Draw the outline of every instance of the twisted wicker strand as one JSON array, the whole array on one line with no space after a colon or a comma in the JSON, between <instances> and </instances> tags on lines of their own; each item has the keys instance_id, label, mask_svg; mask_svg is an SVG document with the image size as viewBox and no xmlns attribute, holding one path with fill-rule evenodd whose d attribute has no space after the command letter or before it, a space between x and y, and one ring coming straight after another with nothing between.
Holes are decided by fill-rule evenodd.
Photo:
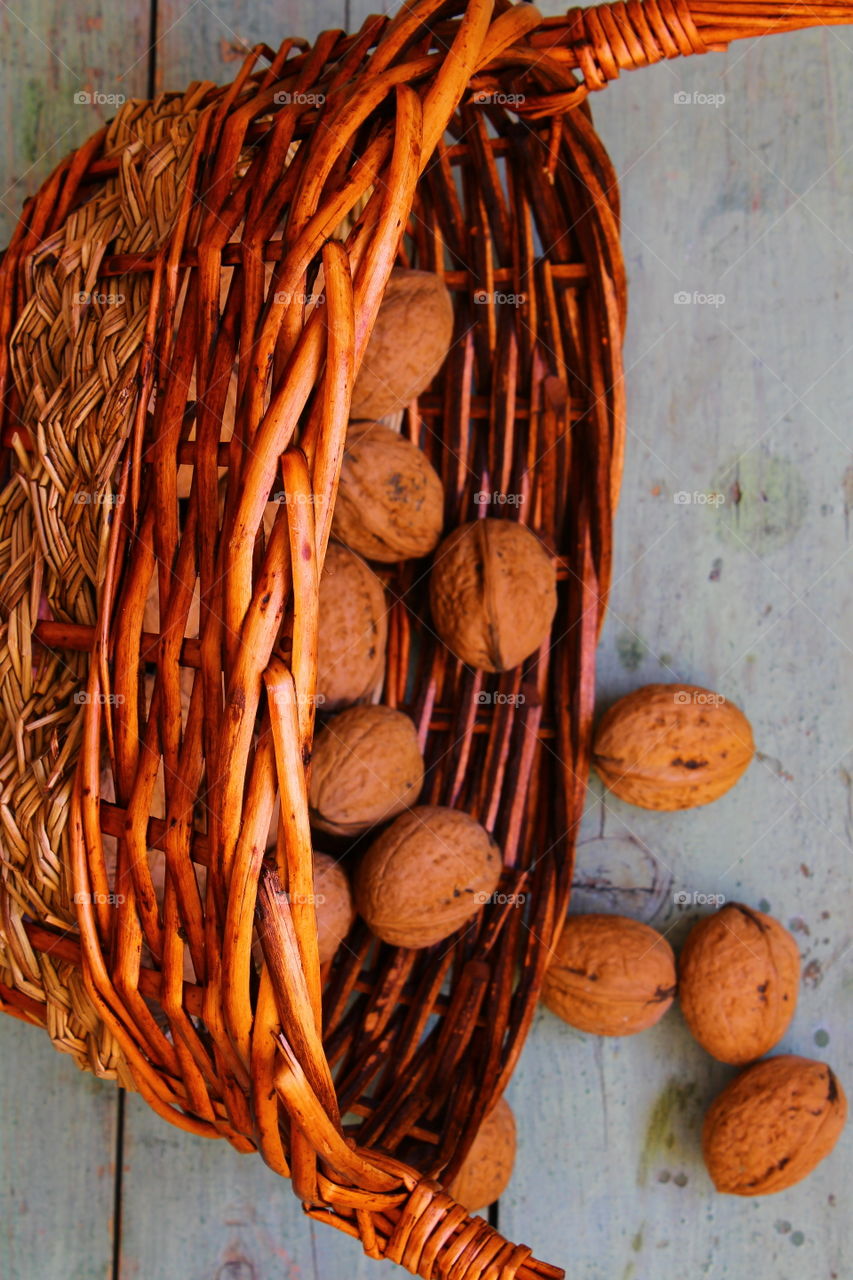
<instances>
[{"instance_id":1,"label":"twisted wicker strand","mask_svg":"<svg viewBox=\"0 0 853 1280\"><path fill-rule=\"evenodd\" d=\"M438 1183L429 1179L422 1179L414 1188L402 1209L384 1250L385 1258L400 1264L413 1273L425 1277L433 1276L440 1258L440 1274L448 1280L514 1280L533 1253L527 1246L510 1244L481 1217L471 1217L466 1221L467 1214Z\"/></svg>"},{"instance_id":2,"label":"twisted wicker strand","mask_svg":"<svg viewBox=\"0 0 853 1280\"><path fill-rule=\"evenodd\" d=\"M571 10L568 15L572 34L571 43L587 87L592 90L601 90L624 69L635 69L675 57L707 52L709 48L698 31L685 0L619 0L619 2L594 8Z\"/></svg>"}]
</instances>

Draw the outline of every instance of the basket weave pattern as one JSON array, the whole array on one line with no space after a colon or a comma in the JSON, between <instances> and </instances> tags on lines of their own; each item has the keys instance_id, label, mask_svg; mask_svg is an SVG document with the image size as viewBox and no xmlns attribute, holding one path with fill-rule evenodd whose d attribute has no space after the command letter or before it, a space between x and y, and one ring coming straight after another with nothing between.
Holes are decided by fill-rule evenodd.
<instances>
[{"instance_id":1,"label":"basket weave pattern","mask_svg":"<svg viewBox=\"0 0 853 1280\"><path fill-rule=\"evenodd\" d=\"M574 834L583 806L593 705L595 645L606 603L624 434L621 346L626 308L616 180L584 101L624 69L723 46L735 36L853 18L850 5L706 5L675 0L608 5L546 21L531 7L473 0L465 7L422 0L393 19L370 18L360 32L255 49L231 87L198 84L150 103L127 102L112 123L66 160L29 204L0 268L0 383L11 478L0 496L2 604L0 754L0 1005L41 1026L83 1066L137 1089L161 1115L195 1133L226 1138L291 1178L308 1211L422 1275L494 1280L562 1274L469 1215L442 1190L509 1077L529 1026L544 965L568 904ZM406 413L403 428L428 454L445 483L447 529L477 515L476 492L522 495L517 506L488 512L529 524L558 563L559 603L550 642L521 669L491 678L461 666L436 640L429 621L423 562L388 569L389 641L383 700L413 715L429 767L424 802L462 807L495 834L506 868L500 892L449 944L418 953L379 945L359 923L330 965L319 968L313 910L307 784L315 715L318 594L355 376L394 263L438 272L455 298L455 342L438 380ZM267 834L280 801L277 842L267 854ZM178 474L189 467L189 497L179 497ZM156 628L146 621L156 583Z\"/></svg>"}]
</instances>

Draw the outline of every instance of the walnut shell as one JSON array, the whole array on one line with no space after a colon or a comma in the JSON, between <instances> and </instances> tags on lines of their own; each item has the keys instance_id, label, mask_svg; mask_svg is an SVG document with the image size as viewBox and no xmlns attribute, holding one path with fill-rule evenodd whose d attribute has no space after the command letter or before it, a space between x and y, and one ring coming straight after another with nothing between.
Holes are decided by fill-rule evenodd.
<instances>
[{"instance_id":1,"label":"walnut shell","mask_svg":"<svg viewBox=\"0 0 853 1280\"><path fill-rule=\"evenodd\" d=\"M657 810L678 810L704 805L720 797L733 786L747 768L755 751L750 723L740 710L720 695L695 686L676 684L651 684L638 689L616 702L603 716L594 739L593 763L605 786L622 799L640 807Z\"/></svg>"},{"instance_id":2,"label":"walnut shell","mask_svg":"<svg viewBox=\"0 0 853 1280\"><path fill-rule=\"evenodd\" d=\"M597 1035L616 1036L633 1034L654 1025L672 1004L676 988L675 958L669 943L656 930L645 924L622 916L597 914L568 917L543 979L542 999L548 1008L574 1028Z\"/></svg>"},{"instance_id":3,"label":"walnut shell","mask_svg":"<svg viewBox=\"0 0 853 1280\"><path fill-rule=\"evenodd\" d=\"M427 947L450 936L477 913L484 900L498 887L501 871L501 852L487 831L466 812L428 804L405 812L369 846L355 875L355 906L374 934L390 944L415 949Z\"/></svg>"},{"instance_id":4,"label":"walnut shell","mask_svg":"<svg viewBox=\"0 0 853 1280\"><path fill-rule=\"evenodd\" d=\"M407 438L380 422L351 423L348 431L332 527L333 537L366 558L387 563L425 556L435 548L442 533L444 495L441 480L423 452Z\"/></svg>"},{"instance_id":5,"label":"walnut shell","mask_svg":"<svg viewBox=\"0 0 853 1280\"><path fill-rule=\"evenodd\" d=\"M717 1191L742 1196L766 1195L780 1191L804 1179L832 1150L844 1126L847 1113L846 1097L835 1075L826 1064L794 1055L782 1055L753 1064L736 1077L712 1103L704 1119L702 1142L705 1163Z\"/></svg>"},{"instance_id":6,"label":"walnut shell","mask_svg":"<svg viewBox=\"0 0 853 1280\"><path fill-rule=\"evenodd\" d=\"M309 797L312 824L318 829L339 835L355 835L393 817L417 801L423 782L424 764L414 724L407 715L386 706L355 706L332 718L316 736L313 749Z\"/></svg>"},{"instance_id":7,"label":"walnut shell","mask_svg":"<svg viewBox=\"0 0 853 1280\"><path fill-rule=\"evenodd\" d=\"M437 553L430 581L430 602L436 629L443 642L463 661L474 667L493 672L505 671L519 665L547 639L557 602L555 565L542 544L528 528L510 520L481 519L457 528L444 540Z\"/></svg>"},{"instance_id":8,"label":"walnut shell","mask_svg":"<svg viewBox=\"0 0 853 1280\"><path fill-rule=\"evenodd\" d=\"M355 911L348 879L341 865L330 855L316 851L313 856L313 874L319 957L321 965L331 959L349 932L355 917Z\"/></svg>"},{"instance_id":9,"label":"walnut shell","mask_svg":"<svg viewBox=\"0 0 853 1280\"><path fill-rule=\"evenodd\" d=\"M369 698L379 689L384 674L387 631L387 604L382 583L359 556L338 544L329 543L319 589L319 632L317 690L318 703L328 711Z\"/></svg>"},{"instance_id":10,"label":"walnut shell","mask_svg":"<svg viewBox=\"0 0 853 1280\"><path fill-rule=\"evenodd\" d=\"M447 355L452 338L454 318L451 297L443 281L432 272L394 268L389 279L353 390L350 415L354 419L376 419L400 409L425 390L437 374Z\"/></svg>"},{"instance_id":11,"label":"walnut shell","mask_svg":"<svg viewBox=\"0 0 853 1280\"><path fill-rule=\"evenodd\" d=\"M503 1194L511 1178L516 1152L516 1123L512 1110L504 1098L500 1098L492 1110L485 1118L460 1168L447 1187L448 1192L471 1213L491 1205Z\"/></svg>"},{"instance_id":12,"label":"walnut shell","mask_svg":"<svg viewBox=\"0 0 853 1280\"><path fill-rule=\"evenodd\" d=\"M738 1066L760 1058L781 1040L793 1016L797 1001L800 959L795 939L778 921L769 916L738 903L730 903L697 924L689 934L679 957L679 994L682 1011L694 1037L715 1059Z\"/></svg>"}]
</instances>

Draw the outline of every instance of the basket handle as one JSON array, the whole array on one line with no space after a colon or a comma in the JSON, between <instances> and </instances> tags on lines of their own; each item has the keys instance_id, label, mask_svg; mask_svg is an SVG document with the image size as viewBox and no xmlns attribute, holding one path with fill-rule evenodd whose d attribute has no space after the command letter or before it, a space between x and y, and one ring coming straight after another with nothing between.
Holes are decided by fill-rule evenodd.
<instances>
[{"instance_id":1,"label":"basket handle","mask_svg":"<svg viewBox=\"0 0 853 1280\"><path fill-rule=\"evenodd\" d=\"M733 39L758 37L817 26L843 25L853 22L853 4L835 0L749 0L735 5L725 0L617 0L597 6L571 9L565 16L544 19L529 37L530 45L555 51L582 72L587 90L601 90L624 69L633 69L680 56L724 50Z\"/></svg>"}]
</instances>

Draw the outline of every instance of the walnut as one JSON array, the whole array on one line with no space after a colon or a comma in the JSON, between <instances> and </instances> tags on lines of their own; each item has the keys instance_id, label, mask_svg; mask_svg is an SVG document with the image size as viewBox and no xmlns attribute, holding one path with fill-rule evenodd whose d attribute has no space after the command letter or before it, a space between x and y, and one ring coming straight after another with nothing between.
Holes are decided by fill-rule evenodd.
<instances>
[{"instance_id":1,"label":"walnut","mask_svg":"<svg viewBox=\"0 0 853 1280\"><path fill-rule=\"evenodd\" d=\"M423 452L404 436L380 422L351 423L348 431L332 527L334 537L366 558L387 563L424 556L434 549L441 535L443 519L443 487L440 479Z\"/></svg>"},{"instance_id":2,"label":"walnut","mask_svg":"<svg viewBox=\"0 0 853 1280\"><path fill-rule=\"evenodd\" d=\"M745 771L755 752L750 724L738 708L718 694L691 685L651 684L636 690L616 702L603 716L594 739L593 763L604 784L621 799L646 809L673 810L708 804L728 791Z\"/></svg>"},{"instance_id":3,"label":"walnut","mask_svg":"<svg viewBox=\"0 0 853 1280\"><path fill-rule=\"evenodd\" d=\"M710 1054L722 1062L740 1065L756 1060L776 1045L783 1036L796 1009L800 964L799 950L791 934L772 917L732 902L713 915L697 923L689 935L679 957L679 993L682 1011L693 1035Z\"/></svg>"},{"instance_id":4,"label":"walnut","mask_svg":"<svg viewBox=\"0 0 853 1280\"><path fill-rule=\"evenodd\" d=\"M459 1170L446 1188L456 1200L472 1213L491 1205L503 1194L511 1178L516 1152L516 1125L513 1113L505 1099L500 1098L492 1110L485 1118Z\"/></svg>"},{"instance_id":5,"label":"walnut","mask_svg":"<svg viewBox=\"0 0 853 1280\"><path fill-rule=\"evenodd\" d=\"M319 590L319 628L317 694L319 705L327 711L368 699L379 690L384 674L387 631L387 605L383 585L363 560L350 550L334 543L329 543Z\"/></svg>"},{"instance_id":6,"label":"walnut","mask_svg":"<svg viewBox=\"0 0 853 1280\"><path fill-rule=\"evenodd\" d=\"M449 292L440 277L429 272L396 268L392 272L354 385L350 414L353 419L377 419L402 408L427 388L443 364L450 346L453 330L453 307Z\"/></svg>"},{"instance_id":7,"label":"walnut","mask_svg":"<svg viewBox=\"0 0 853 1280\"><path fill-rule=\"evenodd\" d=\"M783 1055L757 1062L738 1075L711 1104L704 1121L702 1141L705 1163L717 1191L742 1196L764 1195L778 1192L804 1179L832 1150L844 1126L847 1113L846 1098L837 1078L826 1064L794 1055Z\"/></svg>"},{"instance_id":8,"label":"walnut","mask_svg":"<svg viewBox=\"0 0 853 1280\"><path fill-rule=\"evenodd\" d=\"M317 829L340 835L355 835L393 817L417 801L423 782L424 764L414 724L405 714L384 705L353 707L332 718L316 736L313 749L309 797L312 824Z\"/></svg>"},{"instance_id":9,"label":"walnut","mask_svg":"<svg viewBox=\"0 0 853 1280\"><path fill-rule=\"evenodd\" d=\"M338 948L349 932L355 917L355 911L348 879L340 863L326 853L315 852L313 856L313 874L319 957L321 965L332 959Z\"/></svg>"},{"instance_id":10,"label":"walnut","mask_svg":"<svg viewBox=\"0 0 853 1280\"><path fill-rule=\"evenodd\" d=\"M568 917L543 979L542 999L548 1008L574 1028L597 1035L616 1036L633 1034L654 1025L672 1004L676 989L675 960L671 947L661 934L646 924L616 915L591 914Z\"/></svg>"},{"instance_id":11,"label":"walnut","mask_svg":"<svg viewBox=\"0 0 853 1280\"><path fill-rule=\"evenodd\" d=\"M557 604L555 565L539 539L527 528L511 520L483 519L458 527L442 543L436 555L430 582L430 599L433 618L440 638L461 660L474 667L493 672L508 670L518 665L539 648L548 635Z\"/></svg>"},{"instance_id":12,"label":"walnut","mask_svg":"<svg viewBox=\"0 0 853 1280\"><path fill-rule=\"evenodd\" d=\"M415 949L427 947L445 939L472 918L498 885L501 871L501 855L490 834L466 812L438 806L420 806L403 814L373 842L365 854L355 876L355 898L357 910L377 937L394 945Z\"/></svg>"}]
</instances>

